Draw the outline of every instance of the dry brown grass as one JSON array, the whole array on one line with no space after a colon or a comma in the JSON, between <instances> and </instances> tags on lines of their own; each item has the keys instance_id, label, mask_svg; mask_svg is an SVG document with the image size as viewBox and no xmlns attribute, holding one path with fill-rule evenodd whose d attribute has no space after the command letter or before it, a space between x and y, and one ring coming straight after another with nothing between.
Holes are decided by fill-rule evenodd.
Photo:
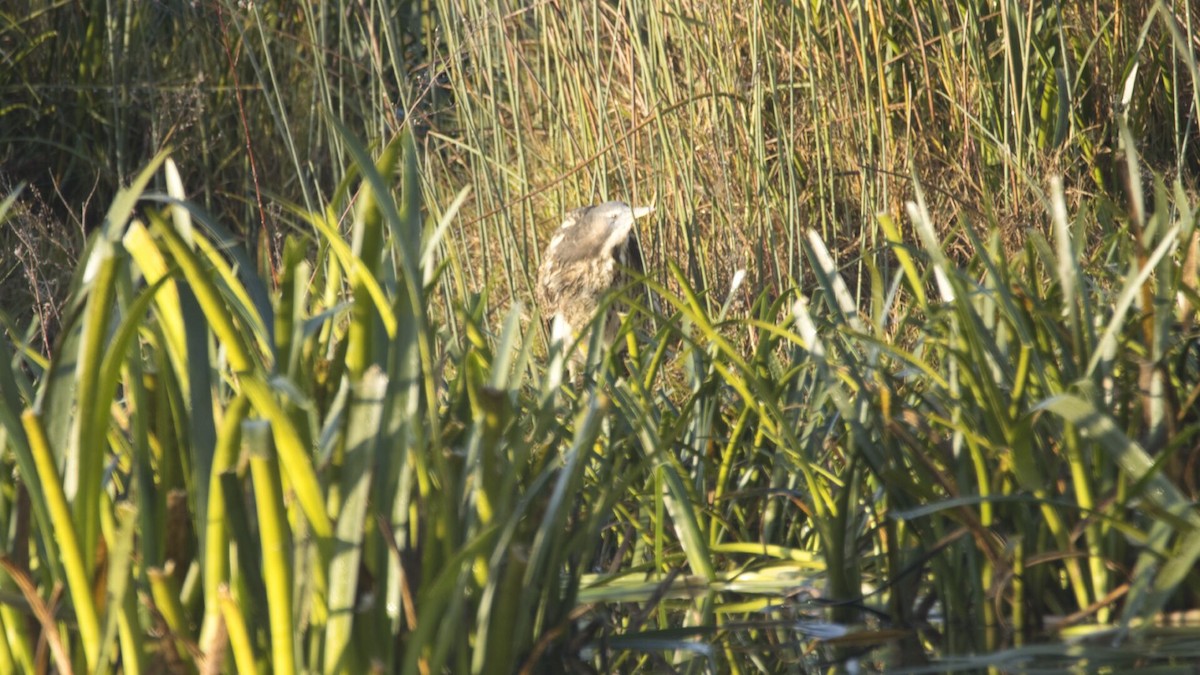
<instances>
[{"instance_id":1,"label":"dry brown grass","mask_svg":"<svg viewBox=\"0 0 1200 675\"><path fill-rule=\"evenodd\" d=\"M69 291L71 278L84 247L85 225L64 206L54 209L36 187L26 185L0 225L0 309L8 315L10 329L22 330L32 322L37 326L38 346L48 354L61 322ZM0 195L11 196L18 188L13 182L0 174Z\"/></svg>"}]
</instances>

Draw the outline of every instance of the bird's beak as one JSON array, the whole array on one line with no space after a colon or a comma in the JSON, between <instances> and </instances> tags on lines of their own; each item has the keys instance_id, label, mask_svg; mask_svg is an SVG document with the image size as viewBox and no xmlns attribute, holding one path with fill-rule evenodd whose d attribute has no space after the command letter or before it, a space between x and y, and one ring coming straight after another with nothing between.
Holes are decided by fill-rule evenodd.
<instances>
[{"instance_id":1,"label":"bird's beak","mask_svg":"<svg viewBox=\"0 0 1200 675\"><path fill-rule=\"evenodd\" d=\"M643 217L650 214L654 211L654 206L636 206L632 208L633 214L635 219Z\"/></svg>"}]
</instances>

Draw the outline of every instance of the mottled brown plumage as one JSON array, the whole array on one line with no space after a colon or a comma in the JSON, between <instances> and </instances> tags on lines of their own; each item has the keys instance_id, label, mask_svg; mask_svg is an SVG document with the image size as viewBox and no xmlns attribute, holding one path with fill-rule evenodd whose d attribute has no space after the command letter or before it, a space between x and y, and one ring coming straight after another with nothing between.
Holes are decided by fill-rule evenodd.
<instances>
[{"instance_id":1,"label":"mottled brown plumage","mask_svg":"<svg viewBox=\"0 0 1200 675\"><path fill-rule=\"evenodd\" d=\"M539 270L535 297L543 317L550 321L560 316L572 334L583 330L590 322L603 302L605 294L623 284L623 269L631 264L632 231L635 219L652 213L653 207L632 207L621 201L612 201L597 205L573 210L567 213L561 227L555 234L545 252ZM616 309L611 307L602 324L606 344L612 343L620 324Z\"/></svg>"}]
</instances>

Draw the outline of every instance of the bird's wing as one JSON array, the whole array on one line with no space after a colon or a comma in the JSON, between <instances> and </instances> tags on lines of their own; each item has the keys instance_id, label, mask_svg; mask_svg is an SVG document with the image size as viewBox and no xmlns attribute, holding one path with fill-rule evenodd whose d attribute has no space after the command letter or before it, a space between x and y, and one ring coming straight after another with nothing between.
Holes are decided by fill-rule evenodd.
<instances>
[{"instance_id":1,"label":"bird's wing","mask_svg":"<svg viewBox=\"0 0 1200 675\"><path fill-rule=\"evenodd\" d=\"M570 241L574 233L566 229L573 226L573 221L570 225L566 224L553 236L543 256L538 272L538 276L535 292L535 299L543 316L547 320L564 309L564 292L569 287L575 261L564 258L564 249L570 249Z\"/></svg>"},{"instance_id":2,"label":"bird's wing","mask_svg":"<svg viewBox=\"0 0 1200 675\"><path fill-rule=\"evenodd\" d=\"M559 237L556 236L543 254L542 260L538 271L537 282L535 288L535 300L544 318L549 319L554 313L554 308L557 304L557 295L553 281L557 264L555 248Z\"/></svg>"}]
</instances>

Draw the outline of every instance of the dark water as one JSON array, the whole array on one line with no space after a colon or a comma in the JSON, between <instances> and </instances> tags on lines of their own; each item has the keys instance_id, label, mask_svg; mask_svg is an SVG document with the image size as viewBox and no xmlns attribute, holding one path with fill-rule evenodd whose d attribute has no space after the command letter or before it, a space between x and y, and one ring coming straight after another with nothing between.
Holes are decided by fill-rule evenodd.
<instances>
[{"instance_id":1,"label":"dark water","mask_svg":"<svg viewBox=\"0 0 1200 675\"><path fill-rule=\"evenodd\" d=\"M916 627L895 627L878 609L868 606L835 608L822 600L811 573L793 572L743 575L734 580L711 584L681 576L658 582L630 577L600 585L586 579L579 600L588 610L578 623L582 633L590 637L579 652L585 664L602 672L888 673L1200 673L1200 621L1141 627L1083 625L1019 636L1000 628L987 632L936 618ZM834 622L832 616L858 615L856 623Z\"/></svg>"}]
</instances>

